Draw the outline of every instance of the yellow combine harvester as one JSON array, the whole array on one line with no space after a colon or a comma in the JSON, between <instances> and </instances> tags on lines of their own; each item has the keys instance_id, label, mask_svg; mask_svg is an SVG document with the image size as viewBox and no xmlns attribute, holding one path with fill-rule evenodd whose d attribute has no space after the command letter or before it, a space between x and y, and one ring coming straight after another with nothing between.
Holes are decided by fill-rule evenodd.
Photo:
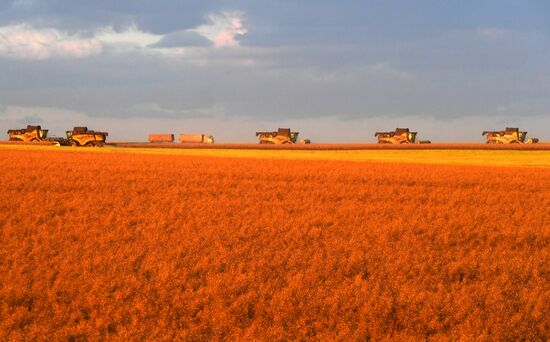
<instances>
[{"instance_id":1,"label":"yellow combine harvester","mask_svg":"<svg viewBox=\"0 0 550 342\"><path fill-rule=\"evenodd\" d=\"M425 143L431 143L429 140L416 142L416 137L418 133L416 132L412 132L407 128L396 128L395 131L385 132L376 132L374 136L378 138L378 144L402 144Z\"/></svg>"},{"instance_id":2,"label":"yellow combine harvester","mask_svg":"<svg viewBox=\"0 0 550 342\"><path fill-rule=\"evenodd\" d=\"M296 143L299 132L292 132L290 128L278 128L278 131L270 132L263 131L261 132L256 132L256 136L259 136L259 144L294 144Z\"/></svg>"},{"instance_id":3,"label":"yellow combine harvester","mask_svg":"<svg viewBox=\"0 0 550 342\"><path fill-rule=\"evenodd\" d=\"M43 141L47 140L48 130L42 129L40 125L32 126L34 125L29 125L25 128L21 129L12 129L8 130L9 138L10 141L35 142Z\"/></svg>"},{"instance_id":4,"label":"yellow combine harvester","mask_svg":"<svg viewBox=\"0 0 550 342\"><path fill-rule=\"evenodd\" d=\"M90 130L86 127L74 127L72 131L66 131L68 141L71 146L85 146L87 147L102 146L105 144L108 133L106 132L99 132Z\"/></svg>"},{"instance_id":5,"label":"yellow combine harvester","mask_svg":"<svg viewBox=\"0 0 550 342\"><path fill-rule=\"evenodd\" d=\"M503 131L484 131L481 135L487 135L487 144L515 144L526 143L530 144L539 142L539 138L529 138L526 142L527 131L521 131L517 128L512 128L508 127Z\"/></svg>"}]
</instances>

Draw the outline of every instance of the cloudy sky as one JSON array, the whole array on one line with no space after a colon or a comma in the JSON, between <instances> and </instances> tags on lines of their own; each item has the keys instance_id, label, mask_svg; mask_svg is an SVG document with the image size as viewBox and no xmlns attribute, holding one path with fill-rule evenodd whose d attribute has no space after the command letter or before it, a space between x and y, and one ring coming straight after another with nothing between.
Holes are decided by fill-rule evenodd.
<instances>
[{"instance_id":1,"label":"cloudy sky","mask_svg":"<svg viewBox=\"0 0 550 342\"><path fill-rule=\"evenodd\" d=\"M111 140L145 140L148 133L200 132L213 134L217 141L255 141L254 131L288 126L301 132L301 136L320 142L373 142L375 131L407 126L420 132L421 138L436 141L481 141L481 131L517 125L531 134L550 141L550 5L549 1L511 0L402 1L382 0L365 1L291 0L266 1L144 0L0 0L0 126L4 139L6 130L32 123L41 124L58 136L73 125L86 125L93 129L109 131Z\"/></svg>"}]
</instances>

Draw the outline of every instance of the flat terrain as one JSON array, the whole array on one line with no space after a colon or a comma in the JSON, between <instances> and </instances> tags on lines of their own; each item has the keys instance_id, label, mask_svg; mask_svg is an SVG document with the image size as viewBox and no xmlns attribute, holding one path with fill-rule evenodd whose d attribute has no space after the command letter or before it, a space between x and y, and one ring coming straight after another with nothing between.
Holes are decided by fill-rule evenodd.
<instances>
[{"instance_id":1,"label":"flat terrain","mask_svg":"<svg viewBox=\"0 0 550 342\"><path fill-rule=\"evenodd\" d=\"M492 150L518 150L522 151L531 150L543 150L550 151L550 142L542 142L534 144L497 144L475 143L443 143L421 144L401 144L397 145L387 144L366 143L326 144L321 143L307 144L292 144L276 145L252 143L220 143L212 144L190 143L158 143L136 142L108 142L107 145L111 147L146 149L217 149L244 150L287 150L338 151L361 150ZM35 142L29 143L6 141L0 141L0 146L5 145L17 146L18 145L30 145L35 146L40 145L51 146L51 142Z\"/></svg>"},{"instance_id":2,"label":"flat terrain","mask_svg":"<svg viewBox=\"0 0 550 342\"><path fill-rule=\"evenodd\" d=\"M150 147L117 147L110 146L98 148L55 147L48 145L0 144L0 149L31 151L55 151L71 153L95 153L150 154L174 156L201 156L229 158L237 158L303 160L327 160L338 161L408 163L458 165L473 165L519 167L523 166L550 167L550 150L541 149L531 150L520 150L516 149L502 150L488 150L463 148L441 149L346 149L342 150L330 149L274 149L269 146L265 148L240 148L230 148L226 145L216 148L196 147L192 146L217 146L215 145L206 145L190 144L191 147L173 148L171 144L164 148Z\"/></svg>"},{"instance_id":3,"label":"flat terrain","mask_svg":"<svg viewBox=\"0 0 550 342\"><path fill-rule=\"evenodd\" d=\"M3 339L130 339L251 339L270 340L303 339L344 340L417 339L548 340L550 336L550 212L550 151L402 150L301 151L213 149L70 148L42 146L0 145L0 190L0 335Z\"/></svg>"},{"instance_id":4,"label":"flat terrain","mask_svg":"<svg viewBox=\"0 0 550 342\"><path fill-rule=\"evenodd\" d=\"M550 143L544 142L533 144L497 144L475 143L444 143L422 144L398 144L400 145L371 143L361 144L292 144L276 145L252 143L247 144L229 143L204 144L196 143L157 143L135 142L111 142L107 144L114 147L137 148L159 148L182 149L233 149L276 150L379 150L419 150L465 150L550 150Z\"/></svg>"}]
</instances>

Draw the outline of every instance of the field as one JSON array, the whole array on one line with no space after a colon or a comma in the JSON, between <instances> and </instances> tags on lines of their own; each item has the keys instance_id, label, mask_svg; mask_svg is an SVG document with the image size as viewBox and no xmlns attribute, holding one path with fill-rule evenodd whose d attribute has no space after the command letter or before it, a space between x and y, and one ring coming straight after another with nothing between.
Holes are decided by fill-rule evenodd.
<instances>
[{"instance_id":1,"label":"field","mask_svg":"<svg viewBox=\"0 0 550 342\"><path fill-rule=\"evenodd\" d=\"M544 142L533 144L497 144L475 143L443 143L421 144L375 144L371 143L355 144L321 144L317 143L311 144L286 144L280 145L260 144L256 143L252 144L226 143L207 144L193 143L155 143L133 142L114 142L107 144L110 146L128 148L159 148L182 149L223 149L256 150L311 150L315 151L322 150L332 151L353 150L523 150L550 150L550 143Z\"/></svg>"},{"instance_id":2,"label":"field","mask_svg":"<svg viewBox=\"0 0 550 342\"><path fill-rule=\"evenodd\" d=\"M1 340L158 339L205 340L209 339L310 340L421 339L546 340L550 338L550 151L416 150L297 151L128 149L124 148L85 149L2 145L0 183L0 332Z\"/></svg>"}]
</instances>

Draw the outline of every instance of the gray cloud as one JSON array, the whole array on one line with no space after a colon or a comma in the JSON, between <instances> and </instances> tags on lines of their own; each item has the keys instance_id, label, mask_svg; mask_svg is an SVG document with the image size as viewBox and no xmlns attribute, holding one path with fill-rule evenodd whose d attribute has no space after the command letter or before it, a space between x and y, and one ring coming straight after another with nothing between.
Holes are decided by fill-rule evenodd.
<instances>
[{"instance_id":1,"label":"gray cloud","mask_svg":"<svg viewBox=\"0 0 550 342\"><path fill-rule=\"evenodd\" d=\"M34 115L28 115L23 117L22 117L17 120L17 123L23 126L29 125L29 124L33 125L42 124L44 123L44 121L41 117Z\"/></svg>"},{"instance_id":2,"label":"gray cloud","mask_svg":"<svg viewBox=\"0 0 550 342\"><path fill-rule=\"evenodd\" d=\"M123 29L135 23L145 30L155 33L165 33L194 27L203 22L205 13L217 10L214 2L196 0L176 1L145 1L123 0L112 1L108 0L84 1L60 0L36 1L24 0L13 0L0 6L0 22L7 23L29 22L40 27L54 27L65 30L76 31L90 29L105 26L113 26L117 29Z\"/></svg>"},{"instance_id":3,"label":"gray cloud","mask_svg":"<svg viewBox=\"0 0 550 342\"><path fill-rule=\"evenodd\" d=\"M177 31L166 35L157 43L150 46L153 47L162 48L185 47L208 46L212 46L212 42L203 36L196 32L192 31Z\"/></svg>"},{"instance_id":4,"label":"gray cloud","mask_svg":"<svg viewBox=\"0 0 550 342\"><path fill-rule=\"evenodd\" d=\"M203 108L193 108L189 107L185 108L167 108L153 102L149 102L147 103L142 103L134 104L126 108L122 108L121 111L132 118L147 118L170 119L184 118L188 119L201 118L203 119L210 118L224 114L222 108L213 107Z\"/></svg>"},{"instance_id":5,"label":"gray cloud","mask_svg":"<svg viewBox=\"0 0 550 342\"><path fill-rule=\"evenodd\" d=\"M409 47L326 47L288 48L190 49L182 56L167 56L135 52L104 54L88 60L28 62L6 61L0 64L0 71L4 77L0 80L0 102L22 105L39 105L72 109L88 113L93 116L119 116L130 117L136 114L127 109L139 103L155 103L164 108L177 108L180 116L184 117L197 108L223 107L227 115L267 118L286 118L334 116L349 118L380 116L421 115L442 119L463 116L482 115L508 103L523 103L522 112L538 114L545 106L534 102L548 104L545 94L550 88L550 80L541 73L542 68L548 68L548 62L534 60L532 67L519 70L510 67L519 62L520 56L513 49L514 45L504 46L497 50L484 50L474 46L465 51L472 55L442 56L430 50L442 42L429 41L413 50ZM467 46L467 31L462 38L452 38L462 47ZM345 62L334 60L339 54L345 54ZM396 54L407 55L406 59L395 59Z\"/></svg>"}]
</instances>

